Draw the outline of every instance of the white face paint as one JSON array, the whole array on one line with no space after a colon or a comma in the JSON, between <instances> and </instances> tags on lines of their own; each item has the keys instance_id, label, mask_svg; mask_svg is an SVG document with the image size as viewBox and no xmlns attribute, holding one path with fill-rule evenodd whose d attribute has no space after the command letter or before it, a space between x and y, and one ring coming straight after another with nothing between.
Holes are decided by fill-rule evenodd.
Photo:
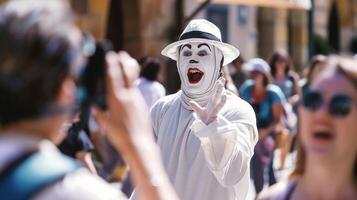
<instances>
[{"instance_id":1,"label":"white face paint","mask_svg":"<svg viewBox=\"0 0 357 200\"><path fill-rule=\"evenodd\" d=\"M188 95L193 97L196 95L200 95L205 93L209 91L213 88L215 81L219 78L220 63L223 57L221 51L212 45L206 43L196 42L192 42L181 46L178 62L178 70L180 75L181 81L181 89Z\"/></svg>"}]
</instances>

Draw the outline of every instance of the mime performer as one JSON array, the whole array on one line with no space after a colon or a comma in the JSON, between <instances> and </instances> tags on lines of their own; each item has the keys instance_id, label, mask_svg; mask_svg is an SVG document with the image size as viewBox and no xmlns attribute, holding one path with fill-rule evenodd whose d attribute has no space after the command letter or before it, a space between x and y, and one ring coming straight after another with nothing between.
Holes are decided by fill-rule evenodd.
<instances>
[{"instance_id":1,"label":"mime performer","mask_svg":"<svg viewBox=\"0 0 357 200\"><path fill-rule=\"evenodd\" d=\"M169 45L163 49L162 54L177 61L177 66L181 81L181 90L174 94L162 98L151 108L151 116L154 130L161 153L166 171L180 199L185 200L228 200L245 199L249 188L250 174L250 160L253 154L253 150L258 138L255 115L251 106L246 102L224 88L224 80L222 76L222 66L226 65L239 56L239 51L233 46L222 42L219 28L209 21L202 19L197 19L190 22L181 35L179 40Z\"/></svg>"}]
</instances>

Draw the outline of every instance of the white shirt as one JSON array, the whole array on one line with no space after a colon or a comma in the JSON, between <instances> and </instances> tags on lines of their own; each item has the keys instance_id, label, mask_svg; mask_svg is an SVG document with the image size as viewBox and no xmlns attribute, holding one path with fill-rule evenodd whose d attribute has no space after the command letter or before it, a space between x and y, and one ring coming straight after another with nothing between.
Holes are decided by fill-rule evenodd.
<instances>
[{"instance_id":1,"label":"white shirt","mask_svg":"<svg viewBox=\"0 0 357 200\"><path fill-rule=\"evenodd\" d=\"M184 107L180 99L181 91L178 93L161 98L152 108L151 113L155 135L157 136L157 142L160 147L164 165L170 179L181 200L232 200L245 199L249 188L250 174L250 160L253 154L253 150L258 138L255 115L253 109L249 104L230 92L226 90L227 102L220 112L218 119L207 126L201 121L195 118L192 111Z\"/></svg>"},{"instance_id":2,"label":"white shirt","mask_svg":"<svg viewBox=\"0 0 357 200\"><path fill-rule=\"evenodd\" d=\"M143 77L141 77L137 80L136 84L145 100L146 103L149 109L159 98L164 97L166 93L166 91L162 84L157 81L151 81Z\"/></svg>"},{"instance_id":3,"label":"white shirt","mask_svg":"<svg viewBox=\"0 0 357 200\"><path fill-rule=\"evenodd\" d=\"M64 200L62 199L71 200L84 199L89 200L106 199L121 200L128 199L118 190L111 186L98 176L92 175L85 167L68 174L61 180L52 185L45 188L32 198L34 200L45 200L49 199L54 200ZM28 151L38 148L41 153L51 154L55 155L60 153L56 146L49 141L34 137L31 137L25 134L0 134L0 172L5 169L8 164L19 156Z\"/></svg>"}]
</instances>

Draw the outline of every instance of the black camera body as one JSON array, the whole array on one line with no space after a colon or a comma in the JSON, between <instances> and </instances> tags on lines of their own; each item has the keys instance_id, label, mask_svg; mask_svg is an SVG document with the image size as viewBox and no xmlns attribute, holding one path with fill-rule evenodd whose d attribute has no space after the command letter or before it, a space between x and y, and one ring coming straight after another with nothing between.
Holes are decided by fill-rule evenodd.
<instances>
[{"instance_id":1,"label":"black camera body","mask_svg":"<svg viewBox=\"0 0 357 200\"><path fill-rule=\"evenodd\" d=\"M107 82L106 77L106 70L107 66L106 59L106 54L113 49L111 44L109 41L105 41L94 43L94 39L89 39L89 46L95 47L92 51L88 51L88 59L85 67L80 75L79 80L78 94L77 101L79 105L79 118L77 133L78 135L80 130L84 130L92 140L91 134L93 130L90 127L90 122L91 114L90 109L93 105L103 110L107 110L107 104L106 99L107 91L106 86ZM106 136L101 134L97 134L97 140L101 141L98 146L95 147L103 165L103 168L98 169L99 175L109 181L116 166L123 165L123 160L112 145ZM104 160L100 152L105 152L106 155Z\"/></svg>"},{"instance_id":2,"label":"black camera body","mask_svg":"<svg viewBox=\"0 0 357 200\"><path fill-rule=\"evenodd\" d=\"M112 50L112 46L110 42L106 41L102 41L95 44L95 48L94 52L88 59L87 64L80 76L79 85L79 102L81 110L88 108L93 105L98 107L104 110L107 109L106 98L106 56L107 52Z\"/></svg>"}]
</instances>

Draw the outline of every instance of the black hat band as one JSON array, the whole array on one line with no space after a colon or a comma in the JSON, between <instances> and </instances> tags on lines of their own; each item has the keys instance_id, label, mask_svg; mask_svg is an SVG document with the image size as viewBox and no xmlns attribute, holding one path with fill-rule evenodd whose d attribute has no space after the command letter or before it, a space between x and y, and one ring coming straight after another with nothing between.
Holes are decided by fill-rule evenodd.
<instances>
[{"instance_id":1,"label":"black hat band","mask_svg":"<svg viewBox=\"0 0 357 200\"><path fill-rule=\"evenodd\" d=\"M189 39L196 38L207 39L221 42L221 40L217 37L209 33L200 31L190 31L185 33L180 36L179 40Z\"/></svg>"}]
</instances>

